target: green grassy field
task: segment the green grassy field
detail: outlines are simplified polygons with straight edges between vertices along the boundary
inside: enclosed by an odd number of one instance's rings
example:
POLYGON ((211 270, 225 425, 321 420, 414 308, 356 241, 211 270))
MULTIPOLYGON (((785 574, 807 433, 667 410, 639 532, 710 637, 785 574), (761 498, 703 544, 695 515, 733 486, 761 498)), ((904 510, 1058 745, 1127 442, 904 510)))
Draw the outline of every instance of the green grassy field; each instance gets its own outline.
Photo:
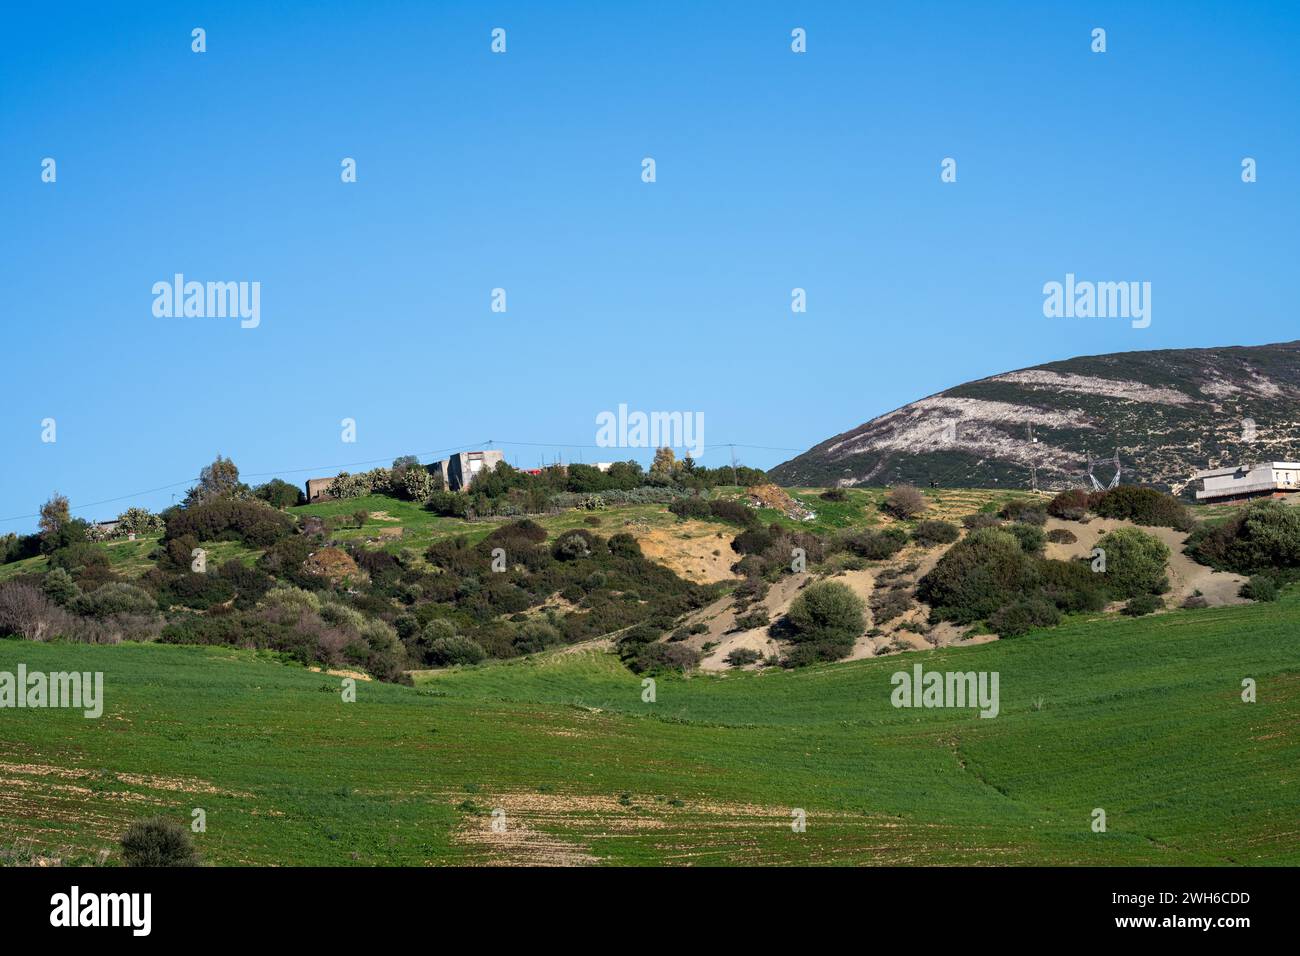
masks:
POLYGON ((84 859, 113 844, 131 820, 161 811, 187 821, 195 807, 208 814, 199 849, 211 864, 412 864, 538 862, 694 864, 1300 864, 1300 598, 1291 592, 1281 602, 1129 619, 1087 619, 1013 641, 805 669, 659 679, 655 703, 643 703, 641 680, 604 652, 580 651, 421 676, 416 689, 359 682, 357 702, 342 702, 339 678, 230 649, 129 645, 106 647, 0 641, 0 670, 99 670, 105 673, 106 706, 98 721, 60 710, 0 710, 0 854, 84 859), (999 672, 1002 714, 981 720, 973 710, 900 710, 890 706, 890 674, 919 662, 927 669, 999 672), (1245 677, 1258 681, 1258 703, 1240 701, 1245 677), (1107 811, 1108 832, 1090 830, 1094 807, 1107 811), (806 833, 791 832, 792 809, 807 811, 806 833), (494 809, 504 810, 504 833, 491 830, 494 809))

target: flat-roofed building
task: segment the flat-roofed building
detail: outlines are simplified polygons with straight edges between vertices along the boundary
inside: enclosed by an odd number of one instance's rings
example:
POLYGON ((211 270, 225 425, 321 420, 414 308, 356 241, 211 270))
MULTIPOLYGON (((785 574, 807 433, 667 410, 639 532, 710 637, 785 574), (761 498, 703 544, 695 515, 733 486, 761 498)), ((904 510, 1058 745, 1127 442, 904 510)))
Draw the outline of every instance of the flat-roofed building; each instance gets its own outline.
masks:
POLYGON ((1196 499, 1203 501, 1225 500, 1300 491, 1300 462, 1266 462, 1255 464, 1246 464, 1199 471, 1192 478, 1203 482, 1203 488, 1196 492, 1196 499))
POLYGON ((496 450, 460 452, 430 465, 430 472, 436 477, 442 477, 445 489, 452 491, 467 490, 480 473, 494 470, 503 460, 503 452, 496 450))

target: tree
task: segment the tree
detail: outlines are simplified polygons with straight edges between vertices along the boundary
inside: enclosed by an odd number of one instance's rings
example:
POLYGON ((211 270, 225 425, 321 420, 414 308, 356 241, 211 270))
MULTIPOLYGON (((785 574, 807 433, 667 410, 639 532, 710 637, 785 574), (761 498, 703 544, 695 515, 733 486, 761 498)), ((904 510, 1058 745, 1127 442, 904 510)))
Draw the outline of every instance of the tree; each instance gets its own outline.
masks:
POLYGON ((38 525, 42 539, 46 541, 52 540, 57 534, 71 519, 69 502, 68 498, 56 491, 51 496, 41 507, 38 525))
POLYGON ((676 457, 671 447, 663 446, 656 450, 650 473, 658 476, 667 478, 672 476, 677 467, 676 457))
POLYGON ((274 507, 280 509, 291 507, 306 503, 305 496, 299 487, 274 477, 269 481, 255 488, 252 493, 254 497, 267 502, 274 507))
POLYGON ((201 470, 197 484, 188 490, 185 500, 185 507, 211 502, 218 499, 240 497, 247 493, 248 489, 239 479, 239 470, 233 461, 218 454, 215 460, 201 470))

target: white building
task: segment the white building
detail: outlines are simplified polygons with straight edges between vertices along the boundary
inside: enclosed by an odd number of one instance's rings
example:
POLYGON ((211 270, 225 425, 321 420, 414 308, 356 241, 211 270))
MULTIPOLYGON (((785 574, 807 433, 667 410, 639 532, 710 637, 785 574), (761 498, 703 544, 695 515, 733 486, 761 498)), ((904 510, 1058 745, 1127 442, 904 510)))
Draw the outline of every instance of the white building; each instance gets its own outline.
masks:
POLYGON ((1218 500, 1284 492, 1300 491, 1300 462, 1266 462, 1252 465, 1231 466, 1197 472, 1192 479, 1203 481, 1203 489, 1196 492, 1197 500, 1218 500))

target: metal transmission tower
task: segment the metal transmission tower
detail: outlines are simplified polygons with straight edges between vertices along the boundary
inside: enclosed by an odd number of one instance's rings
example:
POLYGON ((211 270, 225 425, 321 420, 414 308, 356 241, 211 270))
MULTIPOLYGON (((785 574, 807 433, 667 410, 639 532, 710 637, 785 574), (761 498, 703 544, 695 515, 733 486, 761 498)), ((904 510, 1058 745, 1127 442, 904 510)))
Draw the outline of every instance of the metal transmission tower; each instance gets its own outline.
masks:
POLYGON ((1104 491, 1116 488, 1120 481, 1122 470, 1118 450, 1116 448, 1112 461, 1115 467, 1115 473, 1109 484, 1104 487, 1093 473, 1094 465, 1105 463, 1106 459, 1093 459, 1086 449, 1087 463, 1087 474, 1094 491, 1104 491))

